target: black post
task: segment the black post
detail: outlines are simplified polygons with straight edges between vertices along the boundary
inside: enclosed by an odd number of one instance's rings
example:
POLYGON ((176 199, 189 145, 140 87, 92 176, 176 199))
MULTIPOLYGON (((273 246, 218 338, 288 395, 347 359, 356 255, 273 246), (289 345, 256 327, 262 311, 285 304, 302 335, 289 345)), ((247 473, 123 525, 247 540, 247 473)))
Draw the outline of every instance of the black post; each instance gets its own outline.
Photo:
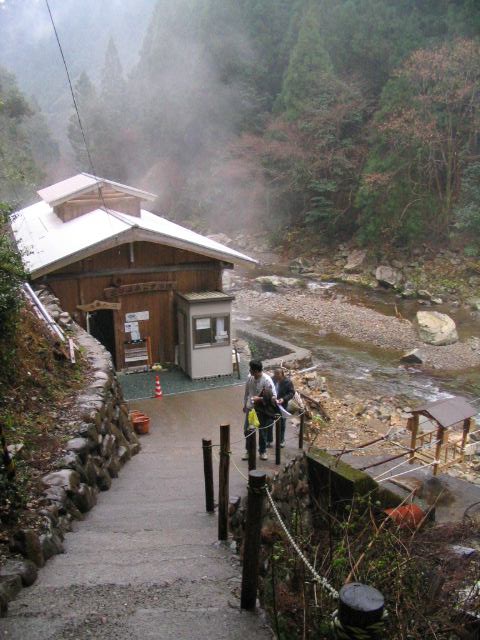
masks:
POLYGON ((220 425, 220 452, 219 475, 218 519, 218 540, 228 540, 228 512, 229 490, 229 474, 230 452, 230 424, 220 425))
POLYGON ((341 588, 339 595, 338 620, 344 628, 349 627, 355 627, 369 632, 369 637, 381 639, 385 638, 383 626, 381 623, 384 611, 384 597, 377 589, 360 583, 353 582, 345 585, 341 588), (372 627, 373 625, 378 626, 378 628, 372 627))
POLYGON ((264 488, 266 480, 266 474, 259 471, 250 471, 249 476, 247 509, 243 556, 242 586, 241 589, 241 609, 254 610, 256 602, 258 581, 259 563, 260 539, 262 520, 262 513, 264 497, 264 488))
POLYGON ((251 471, 256 469, 256 436, 257 428, 247 430, 247 441, 248 463, 248 470, 251 471))
POLYGON ((210 513, 214 513, 214 489, 213 474, 212 451, 212 440, 202 439, 203 459, 204 469, 205 489, 206 511, 210 513))
POLYGON ((304 436, 305 422, 305 413, 303 412, 300 417, 299 439, 299 444, 298 449, 303 449, 304 436))
POLYGON ((280 445, 281 441, 281 420, 280 416, 276 415, 275 418, 275 464, 280 466, 281 462, 281 449, 280 445))

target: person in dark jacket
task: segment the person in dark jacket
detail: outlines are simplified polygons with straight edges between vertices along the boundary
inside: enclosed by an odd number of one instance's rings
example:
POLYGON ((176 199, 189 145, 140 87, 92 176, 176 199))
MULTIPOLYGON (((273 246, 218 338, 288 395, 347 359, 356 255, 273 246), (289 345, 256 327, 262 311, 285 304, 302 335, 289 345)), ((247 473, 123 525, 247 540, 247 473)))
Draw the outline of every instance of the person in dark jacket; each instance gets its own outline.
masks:
MULTIPOLYGON (((259 449, 260 459, 267 460, 266 449, 268 445, 268 432, 272 431, 270 417, 279 411, 275 400, 276 396, 275 386, 271 377, 263 371, 263 365, 261 361, 251 360, 249 364, 250 372, 245 387, 243 412, 245 413, 245 420, 244 429, 246 437, 248 430, 248 413, 251 408, 255 408, 260 423, 259 436, 259 449)), ((246 451, 242 459, 247 460, 249 455, 246 451)))
POLYGON ((264 460, 267 459, 266 451, 266 447, 271 446, 273 427, 276 417, 279 412, 278 407, 274 393, 274 390, 265 387, 259 395, 253 398, 253 405, 257 414, 260 423, 259 436, 259 441, 260 459, 264 460))
MULTIPOLYGON (((273 379, 277 394, 277 404, 287 411, 289 401, 293 398, 295 393, 294 386, 291 380, 285 375, 285 371, 281 368, 277 368, 274 372, 273 379)), ((286 418, 282 417, 281 420, 281 447, 285 447, 286 418)))

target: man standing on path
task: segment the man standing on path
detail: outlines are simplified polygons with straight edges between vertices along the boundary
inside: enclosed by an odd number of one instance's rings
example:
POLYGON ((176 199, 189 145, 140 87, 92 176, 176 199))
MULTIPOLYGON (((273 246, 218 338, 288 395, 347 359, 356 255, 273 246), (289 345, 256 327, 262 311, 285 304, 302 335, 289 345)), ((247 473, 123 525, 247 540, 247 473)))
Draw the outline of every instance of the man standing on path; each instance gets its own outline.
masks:
MULTIPOLYGON (((252 407, 256 409, 260 424, 259 433, 259 449, 260 459, 264 460, 268 459, 266 452, 267 442, 267 434, 269 423, 269 412, 270 404, 275 403, 276 397, 276 393, 275 386, 271 377, 267 374, 263 372, 263 365, 261 361, 257 360, 251 360, 249 364, 249 375, 246 382, 245 389, 243 410, 245 414, 244 432, 246 436, 248 431, 248 413, 252 407)), ((242 459, 249 459, 246 453, 242 459)))
MULTIPOLYGON (((277 403, 286 411, 288 411, 288 403, 294 397, 295 393, 294 387, 292 381, 286 376, 283 367, 275 369, 273 378, 277 395, 277 403)), ((285 446, 286 417, 281 417, 281 447, 285 446)))

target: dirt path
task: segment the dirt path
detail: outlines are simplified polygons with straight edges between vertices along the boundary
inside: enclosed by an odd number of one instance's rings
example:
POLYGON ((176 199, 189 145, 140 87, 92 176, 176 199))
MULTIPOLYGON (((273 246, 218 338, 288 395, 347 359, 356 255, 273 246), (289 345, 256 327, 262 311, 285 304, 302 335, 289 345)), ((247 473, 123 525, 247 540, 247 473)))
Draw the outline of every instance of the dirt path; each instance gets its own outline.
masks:
POLYGON ((352 304, 341 299, 330 298, 321 293, 313 293, 292 291, 283 294, 244 289, 236 293, 235 307, 243 312, 260 307, 274 314, 279 313, 317 326, 322 334, 334 333, 357 342, 376 346, 385 349, 405 351, 420 347, 425 358, 424 362, 425 366, 436 369, 454 370, 480 366, 480 354, 472 349, 470 345, 459 342, 455 344, 438 347, 424 344, 419 341, 411 322, 382 314, 368 308, 352 304))
MULTIPOLYGON (((260 615, 243 612, 239 609, 240 567, 237 557, 229 550, 217 544, 217 519, 204 511, 203 467, 201 451, 201 437, 210 437, 218 443, 218 425, 223 422, 231 422, 233 442, 241 437, 241 417, 242 387, 231 387, 132 403, 132 407, 141 409, 152 417, 152 433, 142 438, 142 451, 126 465, 109 492, 100 494, 97 506, 89 513, 85 521, 74 524, 74 532, 67 535, 65 542, 66 553, 49 561, 33 587, 23 590, 17 599, 10 603, 9 616, 0 621, 0 638, 12 640, 112 640, 223 639, 242 640, 247 637, 263 640, 273 638, 260 615)), ((240 475, 232 470, 231 494, 245 491, 245 482, 240 475)), ((246 463, 239 462, 243 443, 232 446, 237 464, 245 470, 246 463)))

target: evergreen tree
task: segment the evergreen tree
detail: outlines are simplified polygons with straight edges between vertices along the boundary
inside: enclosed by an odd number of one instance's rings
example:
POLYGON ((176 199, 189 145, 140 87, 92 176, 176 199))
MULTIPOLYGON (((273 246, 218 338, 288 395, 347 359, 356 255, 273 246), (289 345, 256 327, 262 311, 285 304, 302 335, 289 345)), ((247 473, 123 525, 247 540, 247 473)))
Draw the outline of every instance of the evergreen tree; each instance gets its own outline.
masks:
POLYGON ((91 152, 94 138, 94 133, 93 128, 96 110, 98 105, 97 95, 95 87, 87 74, 83 71, 74 87, 76 101, 83 128, 83 133, 79 123, 77 113, 73 113, 70 118, 68 128, 68 137, 73 150, 76 163, 79 170, 88 172, 92 171, 88 156, 87 147, 91 152))
POLYGON ((281 90, 283 78, 288 62, 289 49, 286 42, 292 10, 292 0, 242 0, 238 3, 241 8, 242 19, 245 35, 252 50, 252 56, 248 71, 248 78, 261 100, 262 109, 268 111, 272 109, 275 100, 281 90))
POLYGON ((306 7, 301 23, 297 41, 291 53, 287 70, 285 76, 279 102, 289 118, 294 119, 303 114, 314 111, 319 108, 325 108, 330 104, 335 92, 335 79, 333 75, 333 68, 328 54, 324 46, 320 32, 318 6, 313 2, 306 7))
POLYGON ((68 135, 74 154, 78 170, 90 172, 95 171, 99 176, 125 182, 127 175, 127 164, 128 152, 124 147, 122 137, 124 132, 120 118, 117 112, 116 103, 106 105, 99 97, 95 87, 86 73, 82 72, 75 86, 76 100, 82 124, 85 141, 81 130, 76 112, 71 115, 68 130, 68 135), (91 159, 93 167, 89 164, 91 159))
POLYGON ((34 194, 37 183, 43 175, 35 162, 26 124, 34 112, 18 88, 14 77, 6 71, 0 67, 0 199, 18 205, 22 204, 34 194))
POLYGON ((122 113, 126 100, 126 84, 120 59, 115 43, 111 36, 107 46, 104 63, 101 76, 101 97, 107 109, 112 109, 114 113, 122 113))
POLYGON ((30 103, 33 113, 25 119, 24 128, 26 135, 28 139, 34 160, 37 166, 41 166, 48 179, 55 174, 57 165, 60 159, 60 152, 58 143, 52 137, 48 127, 46 119, 36 99, 32 98, 30 103))

